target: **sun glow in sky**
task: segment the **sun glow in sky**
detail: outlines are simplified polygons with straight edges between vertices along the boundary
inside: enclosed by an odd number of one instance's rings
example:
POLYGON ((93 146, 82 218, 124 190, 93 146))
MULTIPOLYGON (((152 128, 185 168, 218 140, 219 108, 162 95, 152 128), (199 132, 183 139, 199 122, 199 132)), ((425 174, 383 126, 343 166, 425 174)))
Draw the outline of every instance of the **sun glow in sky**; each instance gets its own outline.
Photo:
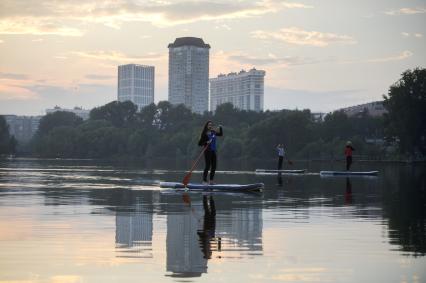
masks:
POLYGON ((282 1, 278 0, 238 0, 234 1, 214 0, 175 0, 171 1, 151 0, 128 1, 122 0, 77 1, 29 0, 1 0, 0 5, 0 114, 38 115, 56 105, 67 107, 81 106, 88 109, 116 99, 117 65, 132 63, 156 66, 155 102, 167 99, 168 70, 168 46, 176 37, 189 36, 201 37, 210 46, 210 77, 254 67, 265 70, 265 109, 297 109, 309 108, 314 111, 328 111, 347 106, 378 100, 407 68, 426 67, 426 2, 422 0, 381 0, 373 1, 325 0, 321 1, 305 0, 282 1))

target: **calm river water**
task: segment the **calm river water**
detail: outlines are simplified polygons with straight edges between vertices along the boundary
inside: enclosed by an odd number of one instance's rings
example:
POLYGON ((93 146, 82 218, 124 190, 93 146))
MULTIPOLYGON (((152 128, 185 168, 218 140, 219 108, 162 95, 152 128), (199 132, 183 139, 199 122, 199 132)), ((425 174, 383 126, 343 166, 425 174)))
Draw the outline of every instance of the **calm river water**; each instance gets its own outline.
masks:
MULTIPOLYGON (((266 187, 262 193, 185 193, 159 188, 158 181, 179 181, 185 175, 185 171, 167 170, 146 170, 141 168, 98 164, 93 161, 17 159, 0 161, 0 282, 387 282, 426 282, 426 170, 423 165, 397 165, 363 164, 360 168, 368 170, 381 170, 377 178, 321 178, 316 172, 341 165, 313 164, 296 164, 292 167, 309 169, 309 175, 257 175, 250 171, 218 171, 216 180, 221 183, 243 183, 264 182, 266 187)), ((194 173, 192 179, 199 182, 200 174, 194 173)))

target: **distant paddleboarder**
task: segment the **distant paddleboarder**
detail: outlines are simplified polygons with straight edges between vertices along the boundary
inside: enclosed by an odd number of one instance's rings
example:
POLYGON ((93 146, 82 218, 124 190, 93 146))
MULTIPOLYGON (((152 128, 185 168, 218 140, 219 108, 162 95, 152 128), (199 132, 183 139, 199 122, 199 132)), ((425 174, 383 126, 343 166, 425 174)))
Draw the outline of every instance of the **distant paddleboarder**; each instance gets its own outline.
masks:
POLYGON ((214 127, 212 121, 207 121, 204 126, 199 139, 198 145, 206 147, 204 152, 205 162, 205 166, 203 174, 203 184, 207 184, 214 185, 214 178, 216 167, 217 159, 216 150, 217 152, 216 143, 216 136, 223 136, 222 126, 214 127), (207 182, 207 176, 210 169, 210 175, 209 182, 207 182))
POLYGON ((278 170, 282 170, 283 161, 285 152, 283 144, 278 144, 276 148, 278 153, 278 170))
POLYGON ((352 147, 352 143, 351 141, 347 141, 345 149, 346 163, 346 170, 349 171, 352 163, 352 154, 355 149, 352 147))

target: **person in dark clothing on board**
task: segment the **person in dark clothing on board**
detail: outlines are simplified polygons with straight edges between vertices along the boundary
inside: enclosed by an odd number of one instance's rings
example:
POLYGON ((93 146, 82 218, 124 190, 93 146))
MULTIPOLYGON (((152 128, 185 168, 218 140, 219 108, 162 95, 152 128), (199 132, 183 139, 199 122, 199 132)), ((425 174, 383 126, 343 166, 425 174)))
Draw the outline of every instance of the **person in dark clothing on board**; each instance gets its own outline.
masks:
POLYGON ((203 184, 208 184, 213 185, 217 162, 217 156, 216 151, 217 153, 216 138, 218 136, 223 136, 223 130, 221 125, 214 127, 212 121, 207 121, 204 126, 199 139, 198 145, 206 147, 204 152, 205 162, 205 166, 203 174, 203 184), (206 180, 210 169, 210 175, 209 182, 206 180))
POLYGON ((276 148, 278 153, 278 168, 276 169, 281 170, 282 170, 283 161, 285 152, 283 144, 278 144, 276 148))
POLYGON ((354 150, 355 150, 352 146, 351 140, 346 143, 345 151, 346 161, 346 170, 349 171, 352 163, 352 155, 354 150))

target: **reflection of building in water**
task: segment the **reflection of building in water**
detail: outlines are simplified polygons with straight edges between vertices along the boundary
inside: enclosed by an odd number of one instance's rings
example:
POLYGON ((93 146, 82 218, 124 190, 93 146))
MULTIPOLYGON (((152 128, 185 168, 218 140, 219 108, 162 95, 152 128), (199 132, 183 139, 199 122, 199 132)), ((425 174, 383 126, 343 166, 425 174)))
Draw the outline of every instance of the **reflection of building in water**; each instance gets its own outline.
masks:
POLYGON ((149 212, 143 212, 139 211, 130 213, 126 212, 116 212, 116 243, 123 252, 126 251, 132 252, 132 257, 152 257, 151 251, 153 228, 153 214, 149 212))
POLYGON ((195 277, 207 272, 207 260, 212 255, 205 251, 219 252, 228 248, 238 247, 248 251, 262 251, 262 229, 263 225, 262 214, 262 209, 258 208, 245 208, 233 210, 224 215, 218 210, 207 218, 205 209, 198 205, 191 204, 191 208, 181 214, 169 214, 167 217, 167 271, 172 272, 171 276, 176 277, 195 277), (202 237, 211 232, 211 239, 205 239, 202 237), (214 222, 203 225, 206 220, 214 222), (216 241, 221 238, 220 243, 216 241), (215 217, 210 220, 209 217, 215 217), (205 240, 210 242, 203 242, 205 240))
POLYGON ((216 233, 222 237, 232 239, 235 246, 242 247, 250 251, 260 251, 263 249, 262 244, 262 231, 263 225, 262 212, 262 208, 243 208, 245 209, 232 210, 230 216, 223 217, 219 222, 217 220, 216 233))
POLYGON ((184 214, 175 214, 167 216, 167 271, 174 273, 170 276, 177 277, 195 277, 207 272, 207 260, 203 258, 203 255, 199 245, 199 238, 197 234, 197 230, 199 226, 199 222, 197 217, 201 217, 201 211, 196 212, 189 210, 184 212, 184 214))

